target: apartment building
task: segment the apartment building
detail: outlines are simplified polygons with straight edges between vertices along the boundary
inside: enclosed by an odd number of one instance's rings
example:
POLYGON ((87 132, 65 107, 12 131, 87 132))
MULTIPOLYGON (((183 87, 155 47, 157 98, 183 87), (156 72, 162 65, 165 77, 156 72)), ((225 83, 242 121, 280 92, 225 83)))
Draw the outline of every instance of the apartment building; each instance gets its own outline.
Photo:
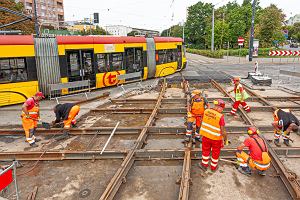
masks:
MULTIPOLYGON (((40 25, 44 25, 46 26, 50 25, 57 29, 58 28, 64 25, 64 9, 63 0, 36 0, 37 6, 37 12, 39 23, 40 25)), ((28 13, 33 14, 34 12, 34 5, 33 0, 18 0, 19 2, 23 2, 26 9, 28 13)))

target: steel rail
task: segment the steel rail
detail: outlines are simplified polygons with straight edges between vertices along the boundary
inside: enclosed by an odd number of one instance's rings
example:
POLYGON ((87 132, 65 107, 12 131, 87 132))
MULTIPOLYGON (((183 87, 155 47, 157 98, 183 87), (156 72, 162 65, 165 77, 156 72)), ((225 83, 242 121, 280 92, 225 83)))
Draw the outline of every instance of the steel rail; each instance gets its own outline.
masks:
MULTIPOLYGON (((142 103, 142 104, 146 102, 155 104, 154 103, 158 100, 156 99, 112 99, 111 102, 114 103, 142 103)), ((263 97, 264 99, 274 101, 289 100, 298 101, 296 100, 300 101, 300 97, 298 96, 290 96, 292 97, 284 96, 266 96, 268 97, 263 97)), ((184 98, 166 98, 161 102, 166 103, 178 103, 185 104, 186 99, 184 98)), ((255 101, 259 100, 259 98, 255 96, 249 97, 248 101, 255 101)), ((230 97, 220 97, 218 98, 227 101, 225 100, 230 100, 230 97)), ((216 98, 211 97, 207 97, 207 100, 211 102, 216 98)), ((245 86, 244 83, 243 85, 245 86)), ((248 88, 249 90, 249 87, 248 88)))
MULTIPOLYGON (((98 136, 109 135, 114 127, 92 127, 90 128, 78 128, 70 129, 70 135, 93 135, 97 132, 98 136)), ((171 135, 184 133, 187 127, 183 126, 174 127, 174 126, 170 127, 148 126, 148 133, 152 135, 158 135, 171 134, 171 135)), ((135 135, 139 134, 144 127, 131 127, 127 128, 123 127, 119 127, 115 134, 118 135, 135 135)), ((63 128, 55 128, 47 130, 47 129, 38 128, 36 132, 37 136, 41 135, 45 136, 54 135, 59 135, 63 134, 63 128)), ((18 129, 10 129, 6 128, 4 129, 0 129, 0 136, 21 136, 24 132, 24 130, 20 128, 18 129)), ((227 132, 234 134, 240 134, 244 132, 250 125, 243 125, 241 126, 227 126, 226 128, 227 132)), ((273 131, 273 128, 270 126, 258 126, 262 131, 269 132, 273 131)))
MULTIPOLYGON (((151 108, 123 108, 109 109, 103 108, 105 109, 101 109, 97 108, 99 109, 92 109, 89 111, 94 112, 99 112, 117 114, 151 114, 152 110, 151 108)), ((186 107, 179 107, 177 108, 162 108, 158 109, 158 113, 161 114, 186 114, 186 107)), ((273 111, 273 107, 275 106, 269 105, 267 106, 253 106, 251 107, 251 111, 273 111)), ((293 105, 289 106, 279 106, 279 108, 284 109, 300 110, 300 105, 293 105)), ((231 111, 231 108, 225 108, 224 111, 225 113, 231 111)))
POLYGON ((117 171, 110 181, 105 190, 103 194, 101 195, 100 200, 108 200, 108 199, 112 200, 117 192, 127 174, 134 163, 134 155, 136 150, 140 149, 143 145, 147 136, 148 127, 152 125, 156 117, 158 108, 160 107, 162 102, 163 96, 165 94, 166 86, 166 80, 165 78, 161 87, 161 91, 156 103, 156 104, 145 126, 141 131, 141 132, 138 138, 135 143, 135 145, 132 150, 129 151, 121 165, 121 166, 117 171))
MULTIPOLYGON (((275 151, 272 147, 267 141, 263 135, 260 136, 265 140, 265 142, 268 146, 269 153, 272 159, 272 165, 275 169, 276 171, 279 175, 283 183, 286 187, 289 193, 293 199, 300 199, 300 186, 299 182, 295 176, 295 174, 287 170, 284 165, 279 158, 275 151)), ((212 79, 212 84, 216 86, 218 89, 231 98, 233 102, 235 101, 233 97, 223 88, 218 83, 213 80, 212 79)), ((239 111, 243 114, 242 115, 250 125, 254 125, 255 127, 255 123, 251 120, 244 110, 239 107, 239 111)), ((268 101, 254 92, 249 90, 246 90, 258 98, 266 104, 271 105, 268 101)), ((277 109, 273 106, 273 110, 277 109)))
MULTIPOLYGON (((128 151, 118 150, 109 150, 105 151, 101 156, 100 154, 100 150, 74 151, 67 150, 51 151, 45 151, 27 151, 5 152, 0 152, 0 161, 11 161, 15 160, 24 161, 34 161, 38 160, 45 161, 53 161, 76 160, 96 160, 119 159, 123 159, 127 155, 128 151)), ((135 151, 134 156, 135 160, 164 160, 177 159, 181 160, 185 159, 187 149, 186 148, 182 149, 153 149, 149 150, 141 149, 135 151)), ((300 147, 276 147, 272 149, 276 152, 276 154, 285 158, 300 158, 300 147)), ((232 155, 236 152, 236 148, 223 148, 221 151, 221 157, 236 157, 232 155)), ((190 149, 190 159, 200 159, 202 155, 202 151, 201 148, 190 149)))
MULTIPOLYGON (((190 171, 191 173, 191 155, 192 141, 189 141, 188 145, 187 143, 187 148, 185 149, 183 165, 181 177, 180 189, 179 193, 178 200, 188 200, 189 198, 189 193, 191 178, 190 171)), ((189 85, 187 81, 185 80, 183 80, 183 89, 186 96, 186 106, 185 110, 186 112, 188 111, 187 109, 190 105, 190 96, 188 95, 189 89, 189 85)))

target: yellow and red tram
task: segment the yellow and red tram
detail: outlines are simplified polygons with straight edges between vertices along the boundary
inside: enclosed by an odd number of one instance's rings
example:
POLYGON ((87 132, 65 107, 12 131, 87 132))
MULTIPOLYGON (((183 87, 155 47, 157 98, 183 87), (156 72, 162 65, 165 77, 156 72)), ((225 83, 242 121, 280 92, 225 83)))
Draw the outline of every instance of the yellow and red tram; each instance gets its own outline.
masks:
POLYGON ((140 72, 142 79, 146 79, 160 77, 169 75, 181 70, 186 67, 186 61, 182 38, 162 37, 147 38, 141 37, 123 37, 77 36, 59 36, 53 38, 55 42, 47 46, 43 46, 43 40, 38 40, 30 36, 19 36, 0 36, 0 106, 21 103, 41 89, 42 86, 48 83, 46 79, 51 79, 52 76, 56 76, 55 83, 63 83, 84 80, 90 80, 92 88, 101 88, 115 85, 126 82, 125 80, 118 80, 118 75, 140 72), (53 57, 57 57, 58 70, 54 67, 53 57), (51 67, 43 68, 44 63, 48 65, 51 67), (47 56, 52 59, 46 62, 47 56), (40 53, 42 48, 43 55, 40 53))

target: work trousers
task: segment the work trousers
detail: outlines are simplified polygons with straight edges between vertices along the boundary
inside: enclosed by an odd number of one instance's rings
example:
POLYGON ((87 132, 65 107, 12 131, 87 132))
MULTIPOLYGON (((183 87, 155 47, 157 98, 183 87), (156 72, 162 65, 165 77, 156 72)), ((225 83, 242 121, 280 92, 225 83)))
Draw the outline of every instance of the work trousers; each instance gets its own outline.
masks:
POLYGON ((194 115, 190 117, 188 117, 187 121, 187 125, 186 136, 188 137, 192 137, 193 129, 193 125, 196 121, 196 125, 195 138, 200 138, 200 129, 203 117, 202 115, 194 115))
POLYGON ((274 133, 274 139, 275 139, 279 140, 282 135, 283 140, 289 140, 290 136, 290 134, 284 131, 284 132, 280 130, 276 130, 275 128, 274 133))
POLYGON ((22 125, 25 133, 26 141, 27 142, 30 144, 36 143, 35 142, 35 136, 34 136, 36 128, 37 128, 37 121, 29 118, 28 117, 27 119, 25 114, 23 117, 22 115, 22 125))
POLYGON ((245 111, 250 112, 251 111, 250 108, 245 101, 235 101, 232 108, 231 113, 231 114, 235 114, 240 104, 242 105, 245 110, 245 111))
POLYGON ((218 162, 221 149, 223 146, 223 140, 213 140, 203 136, 202 141, 202 163, 201 163, 203 167, 207 168, 209 165, 210 152, 212 152, 211 159, 211 164, 210 162, 211 170, 213 170, 213 171, 217 169, 218 162))
POLYGON ((72 107, 69 113, 68 118, 67 120, 64 120, 64 128, 66 129, 70 129, 72 123, 74 126, 76 123, 75 117, 77 116, 80 110, 80 107, 77 105, 76 105, 72 107))
POLYGON ((270 163, 264 163, 261 161, 257 161, 252 159, 248 154, 243 151, 236 153, 237 160, 240 166, 244 168, 249 166, 252 169, 257 169, 263 171, 267 170, 270 166, 270 163))

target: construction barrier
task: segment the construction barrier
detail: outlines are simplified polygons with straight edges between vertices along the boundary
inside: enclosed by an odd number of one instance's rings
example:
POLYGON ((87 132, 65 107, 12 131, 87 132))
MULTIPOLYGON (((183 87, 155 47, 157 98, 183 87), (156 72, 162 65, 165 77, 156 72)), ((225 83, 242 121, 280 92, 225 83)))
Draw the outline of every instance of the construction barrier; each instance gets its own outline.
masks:
POLYGON ((283 50, 282 50, 272 50, 274 51, 269 51, 269 56, 300 56, 300 51, 283 50))
POLYGON ((0 194, 6 191, 5 190, 13 181, 14 183, 14 184, 16 192, 16 199, 19 200, 19 194, 17 182, 16 169, 17 165, 17 161, 14 161, 12 165, 9 166, 4 169, 0 169, 0 194))

